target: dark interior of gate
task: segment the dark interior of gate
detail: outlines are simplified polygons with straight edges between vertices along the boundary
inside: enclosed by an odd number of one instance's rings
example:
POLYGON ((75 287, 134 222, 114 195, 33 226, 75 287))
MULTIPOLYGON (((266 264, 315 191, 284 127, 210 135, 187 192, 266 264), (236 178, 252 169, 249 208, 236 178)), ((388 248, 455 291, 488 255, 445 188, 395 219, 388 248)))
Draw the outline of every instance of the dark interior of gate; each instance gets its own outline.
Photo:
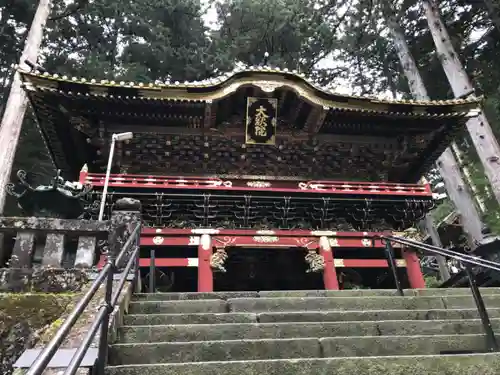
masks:
MULTIPOLYGON (((318 272, 311 272, 306 261, 307 249, 300 247, 231 247, 226 249, 228 257, 225 263, 226 272, 214 272, 214 291, 240 291, 291 290, 320 290, 325 288, 322 274, 318 272)), ((364 248, 339 248, 335 253, 338 258, 344 260, 358 262, 358 267, 338 267, 337 276, 339 280, 339 288, 346 289, 389 289, 394 287, 392 277, 385 266, 386 256, 383 249, 376 249, 368 254, 364 248)), ((198 276, 196 267, 178 267, 158 266, 154 268, 155 278, 155 286, 157 290, 165 292, 196 292, 198 276)), ((141 258, 150 258, 152 249, 155 249, 155 257, 173 259, 184 256, 196 258, 196 249, 187 247, 183 248, 144 247, 141 251, 141 258)), ((145 263, 141 273, 145 290, 148 290, 151 269, 145 263)), ((398 274, 405 288, 409 287, 406 271, 404 267, 398 267, 398 274)), ((401 258, 401 251, 395 250, 395 258, 401 258)))
MULTIPOLYGON (((147 281, 152 271, 158 288, 167 291, 179 291, 380 288, 394 287, 388 266, 386 245, 377 237, 382 233, 406 231, 414 226, 435 206, 429 184, 419 179, 463 128, 465 121, 479 108, 479 100, 473 98, 434 102, 400 101, 339 95, 296 73, 267 67, 253 67, 199 82, 152 83, 148 84, 72 79, 48 74, 22 73, 22 79, 36 115, 40 129, 55 164, 66 178, 79 178, 79 182, 94 187, 87 200, 95 203, 101 200, 112 133, 134 132, 133 139, 116 143, 105 207, 105 218, 110 218, 117 200, 125 196, 141 201, 142 232, 140 265, 143 278, 147 281)), ((423 279, 416 255, 397 247, 393 255, 395 265, 406 287, 423 287, 423 279)), ((97 220, 97 214, 89 210, 89 217, 97 220)))

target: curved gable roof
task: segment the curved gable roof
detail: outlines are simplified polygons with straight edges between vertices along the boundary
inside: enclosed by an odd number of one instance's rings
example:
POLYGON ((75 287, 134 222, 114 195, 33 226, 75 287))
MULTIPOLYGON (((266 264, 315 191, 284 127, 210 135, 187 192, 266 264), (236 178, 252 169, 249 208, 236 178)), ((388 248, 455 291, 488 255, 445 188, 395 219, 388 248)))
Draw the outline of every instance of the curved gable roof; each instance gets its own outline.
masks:
POLYGON ((300 73, 268 67, 253 67, 248 69, 238 69, 215 78, 199 81, 187 82, 158 82, 152 83, 120 82, 62 76, 46 73, 20 71, 24 83, 27 90, 40 91, 48 90, 76 96, 99 96, 113 98, 139 99, 143 100, 190 101, 208 102, 226 97, 240 88, 246 86, 255 86, 266 92, 272 93, 277 88, 288 88, 311 103, 328 109, 386 113, 415 113, 441 115, 450 113, 465 115, 470 111, 476 112, 479 108, 482 98, 472 98, 437 101, 396 100, 379 99, 369 96, 356 96, 339 94, 319 85, 311 79, 300 73))

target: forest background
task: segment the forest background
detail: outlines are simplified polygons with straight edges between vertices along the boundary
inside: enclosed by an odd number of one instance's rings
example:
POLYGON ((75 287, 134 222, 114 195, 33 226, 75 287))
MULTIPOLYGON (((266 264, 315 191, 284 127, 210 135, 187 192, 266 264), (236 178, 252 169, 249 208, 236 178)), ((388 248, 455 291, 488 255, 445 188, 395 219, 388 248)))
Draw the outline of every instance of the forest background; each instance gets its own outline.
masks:
MULTIPOLYGON (((454 97, 445 75, 428 28, 421 2, 417 0, 107 0, 54 0, 51 16, 45 30, 43 48, 38 63, 51 73, 88 78, 141 82, 173 80, 200 80, 217 76, 240 66, 263 64, 265 52, 269 53, 267 64, 299 71, 315 79, 324 86, 342 93, 403 98, 411 98, 409 87, 390 36, 387 23, 388 2, 395 18, 401 26, 431 98, 436 100, 454 97)), ((475 86, 476 94, 485 96, 484 110, 496 137, 500 139, 500 0, 444 0, 439 2, 440 10, 454 46, 475 86)), ((14 71, 13 66, 18 62, 37 4, 32 0, 0 0, 0 116, 4 110, 14 71)), ((41 183, 54 175, 53 166, 30 111, 24 121, 13 172, 23 169, 41 183)), ((457 142, 463 152, 462 161, 474 186, 474 193, 487 208, 483 219, 495 233, 500 233, 499 207, 491 193, 481 165, 466 132, 457 142)), ((434 221, 440 221, 452 211, 452 204, 445 198, 434 213, 434 221)), ((437 191, 442 184, 439 175, 430 172, 429 178, 437 191)), ((12 204, 7 206, 7 212, 14 210, 12 204)))

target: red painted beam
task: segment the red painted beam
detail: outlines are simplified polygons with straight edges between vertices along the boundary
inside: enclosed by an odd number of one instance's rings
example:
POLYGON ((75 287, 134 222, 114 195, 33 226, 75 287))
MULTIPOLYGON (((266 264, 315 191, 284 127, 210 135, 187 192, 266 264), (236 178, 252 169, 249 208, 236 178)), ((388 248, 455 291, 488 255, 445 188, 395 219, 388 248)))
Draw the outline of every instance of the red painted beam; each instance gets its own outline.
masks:
MULTIPOLYGON (((218 247, 252 247, 277 248, 275 249, 301 247, 311 249, 316 249, 319 245, 319 237, 309 237, 269 236, 248 236, 214 235, 213 238, 213 246, 218 247)), ((161 235, 151 236, 146 236, 142 235, 140 242, 141 246, 199 246, 201 236, 165 236, 161 235)), ((342 238, 332 237, 328 238, 332 249, 339 248, 375 248, 379 249, 384 248, 383 240, 372 240, 372 238, 359 236, 359 237, 342 238)))
MULTIPOLYGON (((339 268, 387 268, 388 264, 386 260, 382 259, 333 259, 334 267, 339 268)), ((199 267, 199 262, 198 258, 155 258, 155 265, 158 267, 199 267)), ((150 263, 150 258, 140 258, 140 267, 149 267, 150 263)), ((398 267, 406 267, 406 261, 403 259, 398 259, 396 263, 398 267)))
MULTIPOLYGON (((403 184, 380 182, 356 182, 334 181, 324 181, 288 182, 283 186, 283 182, 269 181, 263 181, 258 185, 250 185, 253 181, 247 181, 243 179, 233 180, 228 179, 224 180, 218 178, 157 176, 117 174, 110 176, 109 187, 113 187, 169 189, 186 189, 238 191, 246 192, 250 191, 296 193, 340 194, 377 195, 387 195, 432 197, 432 192, 428 184, 403 184)), ((95 187, 104 187, 105 174, 81 173, 79 182, 90 184, 95 187)))
POLYGON ((161 236, 147 237, 141 236, 140 243, 141 246, 198 246, 200 242, 200 236, 187 236, 167 237, 161 236))
MULTIPOLYGON (((155 258, 155 266, 160 267, 198 267, 198 258, 155 258)), ((151 262, 151 258, 141 258, 139 263, 141 267, 149 267, 151 262)))
POLYGON ((166 236, 171 235, 200 235, 204 234, 215 235, 246 236, 268 236, 273 235, 291 237, 305 237, 309 236, 318 237, 324 236, 331 237, 374 237, 384 234, 381 232, 363 232, 359 231, 345 232, 340 232, 328 230, 262 230, 240 229, 232 229, 188 228, 184 229, 178 228, 160 228, 144 227, 141 233, 143 236, 147 235, 151 236, 162 235, 166 236))

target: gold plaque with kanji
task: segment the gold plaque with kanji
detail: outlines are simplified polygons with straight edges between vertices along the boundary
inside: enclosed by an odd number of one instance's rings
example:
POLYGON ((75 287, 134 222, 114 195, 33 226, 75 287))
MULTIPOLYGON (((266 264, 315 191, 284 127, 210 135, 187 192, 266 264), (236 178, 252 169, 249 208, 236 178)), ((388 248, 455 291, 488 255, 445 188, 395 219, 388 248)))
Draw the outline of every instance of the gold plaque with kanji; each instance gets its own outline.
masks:
POLYGON ((277 108, 278 100, 275 98, 262 98, 248 97, 247 102, 246 125, 246 144, 275 145, 276 139, 277 117, 277 108))

